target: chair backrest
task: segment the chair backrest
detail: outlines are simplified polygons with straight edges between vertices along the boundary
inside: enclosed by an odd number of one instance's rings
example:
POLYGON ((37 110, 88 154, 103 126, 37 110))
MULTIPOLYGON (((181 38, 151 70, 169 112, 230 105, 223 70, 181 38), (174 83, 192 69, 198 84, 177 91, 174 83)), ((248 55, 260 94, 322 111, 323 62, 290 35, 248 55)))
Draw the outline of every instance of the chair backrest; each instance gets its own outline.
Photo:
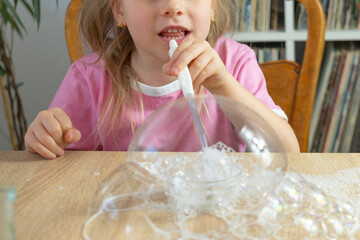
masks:
MULTIPOLYGON (((324 39, 326 22, 325 18, 325 14, 320 0, 296 0, 304 5, 307 13, 308 32, 304 55, 301 65, 292 61, 283 60, 267 62, 259 64, 266 78, 268 90, 277 105, 278 105, 284 110, 288 117, 289 123, 293 128, 299 142, 301 151, 306 153, 307 149, 309 129, 318 79, 323 53, 325 41, 324 39)), ((71 63, 84 56, 84 52, 79 31, 79 21, 80 10, 84 0, 72 0, 69 5, 66 13, 65 22, 65 27, 66 37, 71 63)))
POLYGON ((71 0, 71 1, 67 9, 65 17, 65 32, 68 49, 71 62, 73 62, 81 58, 84 54, 84 50, 79 30, 79 22, 80 12, 83 2, 83 0, 71 0))

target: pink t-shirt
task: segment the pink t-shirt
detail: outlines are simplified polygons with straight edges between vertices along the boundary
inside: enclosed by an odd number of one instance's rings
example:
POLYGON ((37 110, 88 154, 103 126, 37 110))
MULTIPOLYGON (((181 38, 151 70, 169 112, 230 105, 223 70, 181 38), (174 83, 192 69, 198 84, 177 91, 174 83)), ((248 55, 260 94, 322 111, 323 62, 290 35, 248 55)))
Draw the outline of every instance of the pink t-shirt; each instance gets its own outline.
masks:
MULTIPOLYGON (((131 113, 125 111, 118 128, 112 131, 112 135, 104 136, 102 127, 96 128, 97 122, 100 114, 110 90, 110 77, 101 60, 95 63, 99 56, 95 54, 90 54, 73 63, 68 71, 49 108, 58 107, 64 110, 69 116, 74 127, 80 130, 82 137, 80 141, 69 146, 69 149, 83 150, 126 151, 134 135, 132 129, 138 129, 143 121, 141 110, 137 111, 133 109, 131 113)), ((279 106, 275 105, 267 91, 264 77, 257 62, 254 52, 247 46, 226 38, 220 38, 216 44, 215 48, 227 69, 244 87, 261 101, 280 116, 286 118, 285 114, 279 106)), ((190 115, 169 113, 167 121, 159 123, 158 128, 152 129, 153 139, 147 140, 156 145, 148 147, 168 151, 196 151, 200 149, 199 144, 190 115), (161 149, 161 145, 167 145, 165 149, 161 149), (172 144, 167 143, 171 138, 172 144), (166 126, 163 124, 172 124, 166 126)), ((207 106, 209 114, 203 114, 204 126, 208 136, 209 145, 214 144, 220 139, 225 144, 241 152, 245 148, 243 144, 239 144, 236 131, 225 115, 215 103, 207 106)), ((179 81, 178 80, 160 87, 151 87, 140 83, 143 105, 143 111, 145 119, 151 115, 154 111, 168 103, 183 97, 179 81)), ((136 87, 133 87, 133 102, 140 103, 136 87)), ((204 94, 210 94, 206 89, 204 94)))

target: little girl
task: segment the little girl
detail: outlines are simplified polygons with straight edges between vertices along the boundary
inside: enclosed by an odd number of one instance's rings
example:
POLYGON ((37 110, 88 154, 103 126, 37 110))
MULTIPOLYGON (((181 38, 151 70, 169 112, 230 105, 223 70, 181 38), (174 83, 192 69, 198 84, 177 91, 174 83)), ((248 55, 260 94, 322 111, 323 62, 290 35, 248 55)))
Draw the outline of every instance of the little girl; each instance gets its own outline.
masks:
POLYGON ((117 150, 126 151, 136 130, 147 116, 167 102, 183 97, 177 76, 185 67, 189 67, 196 93, 220 95, 240 102, 249 107, 266 120, 279 136, 287 152, 299 152, 299 146, 293 131, 286 120, 286 115, 272 100, 267 91, 264 77, 258 65, 254 52, 247 46, 220 36, 229 31, 233 31, 236 25, 236 16, 235 11, 239 8, 237 0, 85 0, 80 18, 80 29, 85 41, 93 52, 71 65, 48 110, 40 112, 30 125, 25 137, 27 151, 39 153, 46 158, 52 159, 64 155, 64 148, 80 150, 117 150), (170 60, 168 53, 170 39, 175 39, 179 46, 170 60))

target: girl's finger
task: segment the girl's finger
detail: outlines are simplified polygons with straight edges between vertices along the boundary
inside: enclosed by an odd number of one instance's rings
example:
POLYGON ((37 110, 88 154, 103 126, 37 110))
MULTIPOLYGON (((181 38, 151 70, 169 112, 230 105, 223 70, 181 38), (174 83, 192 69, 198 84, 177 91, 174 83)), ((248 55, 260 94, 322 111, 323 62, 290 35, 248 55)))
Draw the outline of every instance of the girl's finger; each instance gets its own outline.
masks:
POLYGON ((64 142, 67 143, 65 144, 74 143, 80 140, 81 139, 81 135, 80 131, 74 128, 71 129, 69 129, 66 133, 65 131, 64 138, 64 142))
POLYGON ((27 141, 26 147, 28 151, 35 153, 37 153, 44 157, 48 159, 54 159, 56 158, 56 154, 52 152, 40 143, 37 139, 33 132, 31 131, 32 132, 28 132, 26 136, 27 136, 27 141))
MULTIPOLYGON (((207 66, 212 60, 213 59, 213 55, 209 52, 204 52, 204 53, 200 55, 189 64, 189 70, 193 81, 198 78, 199 75, 203 73, 204 70, 207 66)), ((211 72, 207 72, 207 76, 211 75, 211 72)))
POLYGON ((70 117, 61 109, 59 108, 54 108, 50 110, 53 114, 55 118, 59 123, 64 133, 73 127, 72 126, 72 125, 70 117))
POLYGON ((40 126, 41 127, 37 127, 35 131, 33 131, 34 135, 39 143, 47 149, 58 156, 62 156, 64 153, 63 146, 63 142, 62 140, 57 142, 54 139, 45 128, 40 126))
POLYGON ((174 53, 173 57, 170 60, 166 67, 166 73, 177 76, 182 70, 201 54, 205 50, 206 44, 199 42, 200 41, 195 42, 185 41, 178 47, 174 53), (189 42, 192 44, 189 45, 188 46, 189 42))
POLYGON ((59 122, 55 117, 53 113, 49 111, 43 111, 39 113, 37 117, 38 121, 34 121, 34 132, 36 132, 35 128, 36 129, 40 129, 44 127, 46 131, 54 140, 60 144, 62 143, 63 133, 62 127, 61 126, 59 122))
POLYGON ((204 67, 193 81, 193 85, 196 90, 202 83, 207 89, 214 87, 211 85, 209 85, 210 82, 209 81, 205 82, 213 73, 216 68, 216 66, 213 66, 216 64, 214 59, 211 59, 205 67, 204 67), (209 83, 207 84, 205 83, 209 83))
POLYGON ((178 57, 180 56, 183 51, 193 44, 194 41, 190 39, 187 39, 187 40, 181 43, 175 51, 172 56, 169 62, 171 64, 172 64, 177 61, 178 57))
POLYGON ((178 71, 178 73, 184 69, 187 66, 194 60, 197 58, 205 51, 204 46, 203 44, 192 44, 192 45, 183 50, 177 59, 176 62, 173 63, 172 67, 173 69, 178 71))

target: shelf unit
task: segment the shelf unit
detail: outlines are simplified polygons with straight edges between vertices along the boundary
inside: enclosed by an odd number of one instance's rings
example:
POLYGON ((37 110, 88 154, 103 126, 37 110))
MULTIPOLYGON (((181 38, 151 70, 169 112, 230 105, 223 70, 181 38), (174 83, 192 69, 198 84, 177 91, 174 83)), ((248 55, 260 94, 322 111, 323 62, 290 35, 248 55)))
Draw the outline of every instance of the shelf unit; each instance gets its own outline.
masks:
MULTIPOLYGON (((285 42, 285 49, 286 59, 294 61, 296 60, 296 42, 306 42, 307 34, 305 30, 296 30, 295 27, 294 4, 294 0, 285 0, 284 7, 284 20, 285 26, 284 31, 257 32, 237 32, 230 36, 233 39, 240 42, 285 42)), ((325 41, 360 41, 360 30, 338 30, 340 31, 327 30, 325 34, 325 41)))

